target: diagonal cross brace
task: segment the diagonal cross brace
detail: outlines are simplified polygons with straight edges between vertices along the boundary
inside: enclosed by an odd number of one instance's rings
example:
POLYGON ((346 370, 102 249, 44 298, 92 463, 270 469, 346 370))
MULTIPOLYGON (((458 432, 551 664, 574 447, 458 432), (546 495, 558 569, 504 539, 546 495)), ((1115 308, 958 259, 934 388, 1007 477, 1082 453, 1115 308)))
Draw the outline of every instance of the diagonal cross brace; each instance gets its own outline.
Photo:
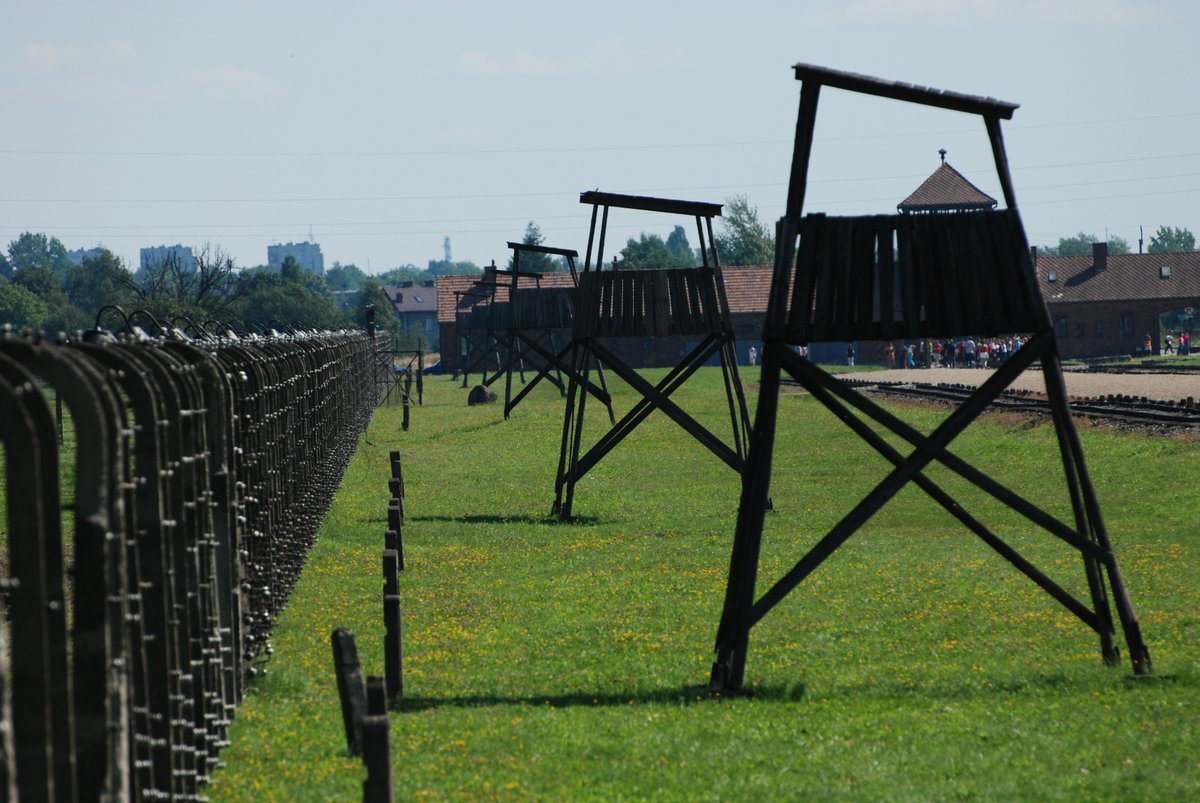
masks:
MULTIPOLYGON (((740 473, 745 460, 668 397, 704 361, 696 360, 665 393, 644 379, 598 342, 590 344, 595 354, 620 377, 643 396, 645 402, 620 421, 615 429, 621 429, 625 434, 655 409, 661 410, 731 468, 740 473), (628 426, 622 426, 628 420, 628 426)), ((577 479, 593 466, 625 436, 623 434, 606 442, 599 443, 580 460, 573 479, 577 479), (598 448, 604 449, 597 454, 598 448)), ((705 355, 705 359, 720 347, 720 342, 717 338, 705 355)))
MULTIPOLYGON (((1038 569, 966 510, 952 497, 922 473, 918 473, 913 481, 950 514, 1096 632, 1107 629, 1105 623, 1094 612, 1038 569)), ((786 368, 816 399, 833 412, 852 430, 896 467, 904 466, 905 457, 857 417, 852 415, 830 392, 837 380, 830 380, 818 369, 807 365, 803 367, 804 379, 797 375, 802 371, 792 371, 794 366, 789 364, 786 368)), ((1107 554, 1089 541, 1083 541, 1090 553, 1107 554)))
MULTIPOLYGON (((1023 360, 1010 360, 988 379, 968 401, 949 416, 925 439, 922 447, 913 452, 902 465, 897 467, 865 497, 751 607, 746 624, 747 628, 756 623, 874 515, 877 511, 941 453, 1015 378, 1024 367, 1023 360)), ((1032 339, 1048 337, 1041 333, 1032 339)))
MULTIPOLYGON (((586 468, 573 475, 576 479, 580 477, 638 426, 655 408, 651 401, 643 395, 629 412, 592 446, 589 454, 594 453, 594 459, 589 462, 586 468)), ((685 383, 719 348, 712 343, 717 336, 711 335, 695 347, 678 365, 673 368, 654 386, 658 391, 668 396, 685 383)))
MULTIPOLYGON (((1111 551, 1084 537, 1076 530, 990 477, 961 458, 946 450, 934 450, 934 459, 1031 521, 1083 553, 1108 565, 1114 559, 1111 551)), ((929 447, 924 435, 842 383, 814 379, 821 372, 808 365, 798 368, 814 381, 820 382, 824 388, 920 449, 929 447)), ((1010 360, 1022 359, 1023 368, 1041 355, 1031 352, 1028 358, 1013 356, 1010 360)), ((789 368, 794 378, 803 383, 795 371, 789 368)), ((838 402, 832 401, 824 405, 837 413, 831 405, 838 402)))

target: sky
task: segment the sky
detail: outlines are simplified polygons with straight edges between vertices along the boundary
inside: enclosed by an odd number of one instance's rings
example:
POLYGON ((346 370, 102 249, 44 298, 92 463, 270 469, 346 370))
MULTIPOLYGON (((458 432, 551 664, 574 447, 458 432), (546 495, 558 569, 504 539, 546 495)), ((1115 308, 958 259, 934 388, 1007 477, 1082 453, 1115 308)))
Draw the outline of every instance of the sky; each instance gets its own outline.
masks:
MULTIPOLYGON (((1051 244, 1080 232, 1147 242, 1160 225, 1200 229, 1200 4, 1190 0, 809 0, 537 2, 239 0, 112 2, 0 1, 0 248, 26 230, 56 236, 70 249, 105 246, 136 268, 139 247, 178 243, 221 248, 242 266, 264 264, 268 244, 314 240, 326 258, 373 273, 442 258, 448 236, 453 260, 504 264, 532 220, 550 245, 586 252, 590 212, 578 195, 589 189, 718 203, 744 194, 769 227, 784 211, 800 87, 790 66, 801 62, 1019 103, 1014 118, 1002 124, 1018 203, 1031 244, 1051 244)), ((821 94, 805 211, 845 214, 888 213, 938 167, 941 147, 949 163, 992 197, 1002 197, 980 118, 826 88, 821 94)), ((609 243, 683 224, 696 246, 690 221, 650 213, 613 211, 609 243)))

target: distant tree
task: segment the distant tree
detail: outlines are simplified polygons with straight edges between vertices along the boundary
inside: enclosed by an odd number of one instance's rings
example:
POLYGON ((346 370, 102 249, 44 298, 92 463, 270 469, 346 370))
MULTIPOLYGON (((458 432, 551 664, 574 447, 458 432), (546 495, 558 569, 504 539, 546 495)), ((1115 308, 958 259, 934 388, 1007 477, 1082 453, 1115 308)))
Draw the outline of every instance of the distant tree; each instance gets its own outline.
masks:
POLYGON ((160 319, 170 319, 181 314, 186 314, 197 320, 226 317, 244 290, 234 260, 220 247, 206 244, 196 256, 194 269, 184 265, 174 252, 161 262, 139 273, 133 286, 141 304, 160 319))
POLYGON ((773 265, 775 248, 774 237, 765 225, 760 222, 756 208, 750 205, 746 196, 736 195, 727 199, 719 223, 720 230, 715 236, 718 254, 722 264, 731 266, 748 265, 773 265))
POLYGON ((48 319, 49 313, 45 302, 32 292, 16 283, 0 276, 0 325, 10 324, 17 330, 28 328, 40 329, 48 319))
POLYGON ((68 273, 64 289, 67 298, 72 304, 90 317, 94 316, 99 309, 110 304, 129 306, 137 295, 132 289, 134 282, 133 276, 118 257, 104 248, 97 257, 85 257, 81 266, 73 266, 68 273))
POLYGON ((665 245, 675 267, 691 267, 697 264, 697 260, 695 253, 689 244, 686 232, 683 226, 676 225, 667 239, 665 245))
POLYGON ((349 318, 354 326, 366 329, 366 308, 369 304, 374 306, 376 327, 390 332, 394 340, 398 340, 403 331, 399 318, 393 314, 391 304, 382 288, 383 286, 376 277, 368 277, 360 289, 349 318))
POLYGON ((1196 237, 1186 228, 1177 228, 1166 226, 1159 226, 1156 232, 1152 235, 1148 251, 1152 253, 1171 252, 1191 252, 1196 250, 1196 237))
POLYGON ((651 268, 666 268, 672 257, 660 235, 642 232, 638 239, 630 238, 625 246, 620 252, 620 266, 624 268, 636 269, 651 268))
POLYGON ((23 267, 14 272, 13 281, 46 301, 51 301, 58 295, 62 293, 57 277, 49 267, 44 265, 35 265, 23 267))
POLYGON ((2 252, 0 252, 0 278, 11 278, 12 271, 12 267, 10 262, 6 255, 2 252))
POLYGON ((87 315, 72 305, 60 287, 55 273, 45 265, 26 266, 14 273, 12 283, 22 288, 38 298, 46 308, 46 313, 39 326, 52 335, 57 332, 72 333, 87 326, 87 315))
MULTIPOLYGON (((408 282, 420 283, 426 281, 435 279, 435 274, 410 264, 406 264, 389 270, 376 277, 382 285, 398 285, 408 282)), ((363 282, 358 282, 353 288, 345 288, 357 290, 361 288, 363 282)), ((368 277, 363 275, 364 282, 368 277)))
POLYGON ((296 283, 301 283, 303 269, 294 256, 290 254, 286 256, 281 264, 280 273, 285 282, 296 283))
MULTIPOLYGON (((520 270, 542 273, 557 271, 557 267, 550 255, 541 253, 526 251, 521 254, 520 261, 520 270)), ((540 229, 534 221, 529 221, 521 243, 525 245, 532 245, 537 246, 544 245, 544 236, 540 229)), ((509 270, 513 268, 513 261, 511 256, 508 263, 509 270)))
MULTIPOLYGON (((1057 246, 1045 246, 1039 247, 1039 253, 1048 256, 1090 256, 1092 252, 1092 245, 1101 241, 1096 236, 1081 232, 1071 237, 1060 238, 1057 246)), ((1108 239, 1108 250, 1110 254, 1128 254, 1130 250, 1129 242, 1124 238, 1114 235, 1108 239)))
POLYGON ((482 269, 474 263, 469 261, 454 261, 448 262, 444 260, 429 260, 427 271, 431 276, 448 275, 473 275, 482 273, 482 269))
POLYGON ((52 272, 61 288, 72 265, 65 246, 57 238, 49 237, 43 233, 24 232, 7 247, 13 273, 29 268, 46 268, 52 272))
POLYGON ((1091 255, 1091 245, 1099 240, 1093 235, 1081 232, 1071 237, 1060 238, 1057 245, 1044 247, 1040 249, 1043 253, 1049 256, 1068 256, 1091 255))
POLYGON ((326 271, 324 275, 326 285, 332 290, 358 290, 367 277, 355 264, 343 265, 335 261, 332 268, 326 271))
POLYGON ((238 298, 231 308, 232 315, 245 323, 263 328, 280 325, 322 329, 346 327, 348 323, 322 278, 313 272, 305 270, 296 263, 288 265, 288 256, 278 273, 245 273, 239 276, 238 298))

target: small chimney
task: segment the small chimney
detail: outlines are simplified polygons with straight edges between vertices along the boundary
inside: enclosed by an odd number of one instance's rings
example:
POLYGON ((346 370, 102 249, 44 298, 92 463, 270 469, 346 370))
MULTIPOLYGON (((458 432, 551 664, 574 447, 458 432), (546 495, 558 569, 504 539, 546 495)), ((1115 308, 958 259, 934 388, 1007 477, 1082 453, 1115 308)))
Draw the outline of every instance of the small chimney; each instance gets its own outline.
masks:
POLYGON ((1038 258, 1038 247, 1035 245, 1030 247, 1030 253, 1032 262, 1035 267, 1037 266, 1038 258))
POLYGON ((1097 242, 1092 244, 1093 268, 1098 271, 1103 271, 1107 269, 1107 262, 1108 250, 1106 242, 1097 242))

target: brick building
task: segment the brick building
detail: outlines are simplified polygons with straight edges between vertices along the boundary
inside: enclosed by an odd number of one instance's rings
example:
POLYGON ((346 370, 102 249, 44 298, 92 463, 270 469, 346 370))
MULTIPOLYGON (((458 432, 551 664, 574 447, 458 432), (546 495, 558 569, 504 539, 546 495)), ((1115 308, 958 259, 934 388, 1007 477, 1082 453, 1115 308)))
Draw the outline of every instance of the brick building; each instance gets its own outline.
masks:
POLYGON ((1196 334, 1197 320, 1193 311, 1200 308, 1200 252, 1180 252, 1108 255, 1106 243, 1095 243, 1089 256, 1038 256, 1034 251, 1034 262, 1041 290, 1054 324, 1061 355, 1067 358, 1099 357, 1142 353, 1145 338, 1149 334, 1152 354, 1160 354, 1163 346, 1162 335, 1169 331, 1175 337, 1182 328, 1196 334))
POLYGON ((397 285, 386 285, 381 288, 391 305, 393 315, 399 319, 404 329, 409 330, 418 329, 423 333, 422 337, 427 348, 434 350, 440 347, 439 336, 437 293, 434 280, 418 283, 407 281, 397 285))

